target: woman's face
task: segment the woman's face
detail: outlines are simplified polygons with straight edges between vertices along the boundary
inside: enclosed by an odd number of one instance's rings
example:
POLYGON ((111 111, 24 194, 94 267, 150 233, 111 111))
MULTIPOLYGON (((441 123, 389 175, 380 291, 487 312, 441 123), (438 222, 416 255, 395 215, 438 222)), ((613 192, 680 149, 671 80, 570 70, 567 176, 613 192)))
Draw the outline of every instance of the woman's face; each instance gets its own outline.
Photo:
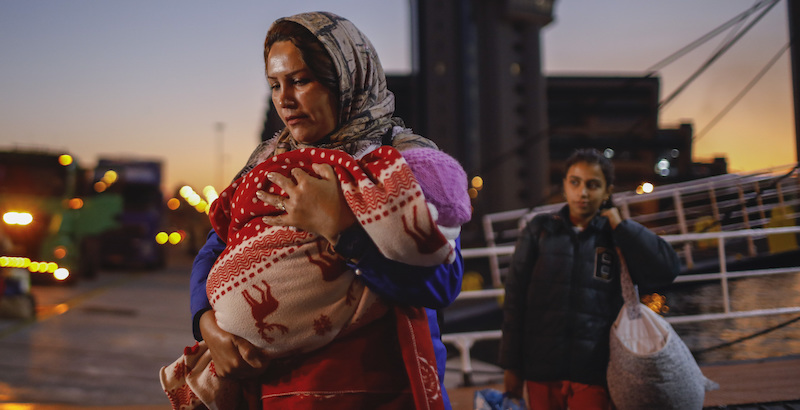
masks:
POLYGON ((591 164, 584 162, 575 162, 568 170, 563 182, 565 195, 570 211, 570 218, 576 226, 585 226, 595 215, 604 201, 609 198, 612 187, 608 186, 599 164, 591 164))
POLYGON ((337 104, 334 93, 317 79, 302 59, 299 49, 290 41, 280 41, 273 44, 268 54, 266 71, 268 82, 272 91, 272 100, 280 117, 295 139, 300 142, 311 144, 320 140, 335 130, 337 126, 337 104))

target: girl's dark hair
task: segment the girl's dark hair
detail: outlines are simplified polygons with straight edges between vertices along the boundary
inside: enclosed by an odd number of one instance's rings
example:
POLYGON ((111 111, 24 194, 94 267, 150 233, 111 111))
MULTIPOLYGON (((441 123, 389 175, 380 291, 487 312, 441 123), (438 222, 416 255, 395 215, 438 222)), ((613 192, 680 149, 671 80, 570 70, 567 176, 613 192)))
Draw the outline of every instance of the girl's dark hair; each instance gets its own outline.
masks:
POLYGON ((582 162, 599 165, 606 181, 607 186, 614 185, 614 168, 613 163, 600 152, 598 150, 589 148, 590 149, 577 149, 566 161, 564 171, 564 176, 575 163, 582 162))
POLYGON ((330 56, 320 41, 307 29, 301 25, 294 22, 284 20, 277 23, 272 26, 267 35, 264 48, 264 59, 266 63, 271 48, 274 43, 282 41, 290 41, 297 47, 301 54, 301 57, 317 80, 332 91, 338 100, 340 92, 339 87, 339 78, 336 69, 330 56))
MULTIPOLYGON (((610 186, 614 184, 614 167, 612 162, 596 149, 578 149, 566 160, 564 172, 565 177, 571 166, 579 162, 584 162, 588 164, 596 164, 600 167, 606 181, 606 187, 610 186)), ((608 199, 601 204, 600 209, 606 209, 614 206, 612 196, 610 193, 608 199)))

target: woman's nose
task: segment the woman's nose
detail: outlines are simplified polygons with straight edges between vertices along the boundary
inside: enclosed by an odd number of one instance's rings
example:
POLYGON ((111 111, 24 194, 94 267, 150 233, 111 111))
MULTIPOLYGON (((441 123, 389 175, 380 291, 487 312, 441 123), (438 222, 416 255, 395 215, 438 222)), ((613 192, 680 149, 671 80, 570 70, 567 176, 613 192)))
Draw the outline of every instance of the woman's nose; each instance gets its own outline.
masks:
POLYGON ((290 108, 294 106, 295 99, 293 97, 292 93, 285 91, 281 91, 277 97, 277 101, 279 106, 285 108, 290 108))

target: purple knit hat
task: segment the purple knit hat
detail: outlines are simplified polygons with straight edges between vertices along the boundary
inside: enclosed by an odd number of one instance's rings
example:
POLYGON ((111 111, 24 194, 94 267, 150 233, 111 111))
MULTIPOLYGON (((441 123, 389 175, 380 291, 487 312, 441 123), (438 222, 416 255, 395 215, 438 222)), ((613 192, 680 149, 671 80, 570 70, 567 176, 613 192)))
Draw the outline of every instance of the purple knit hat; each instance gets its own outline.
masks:
POLYGON ((461 226, 471 219, 471 205, 467 190, 467 174, 456 159, 441 151, 430 148, 415 148, 403 151, 401 153, 417 179, 427 200, 437 208, 439 214, 437 224, 442 226, 451 227, 461 226))

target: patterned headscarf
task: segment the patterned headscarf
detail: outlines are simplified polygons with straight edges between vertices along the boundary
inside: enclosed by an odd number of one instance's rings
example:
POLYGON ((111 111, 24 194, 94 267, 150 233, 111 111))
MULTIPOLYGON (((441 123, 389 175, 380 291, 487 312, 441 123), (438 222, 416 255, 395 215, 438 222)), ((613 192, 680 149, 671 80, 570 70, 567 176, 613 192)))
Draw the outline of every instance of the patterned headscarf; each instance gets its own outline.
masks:
POLYGON ((387 89, 385 75, 375 49, 367 37, 349 20, 329 12, 310 12, 278 19, 272 25, 285 21, 294 22, 306 28, 321 42, 331 58, 339 79, 339 88, 338 127, 332 134, 313 144, 305 144, 295 140, 287 128, 283 129, 274 140, 263 143, 254 151, 241 175, 268 157, 288 151, 311 146, 343 150, 352 155, 357 155, 372 146, 380 145, 382 137, 394 126, 402 126, 402 120, 392 117, 395 106, 394 94, 387 89))

